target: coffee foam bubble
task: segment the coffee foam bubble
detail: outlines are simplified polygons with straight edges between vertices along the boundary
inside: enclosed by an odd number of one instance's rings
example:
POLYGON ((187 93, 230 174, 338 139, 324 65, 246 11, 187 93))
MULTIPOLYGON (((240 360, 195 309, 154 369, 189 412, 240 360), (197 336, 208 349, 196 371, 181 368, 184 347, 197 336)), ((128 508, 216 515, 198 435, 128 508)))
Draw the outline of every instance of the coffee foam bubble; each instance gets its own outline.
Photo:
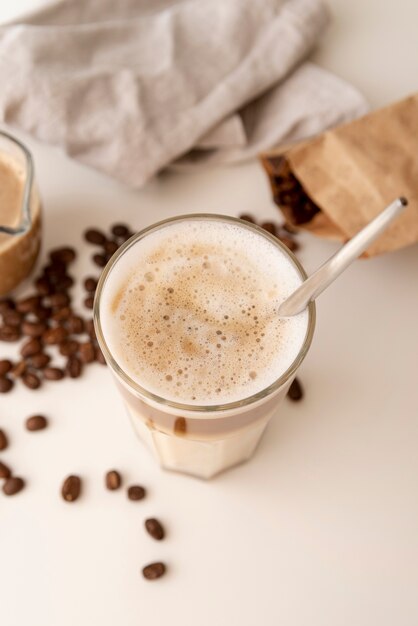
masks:
POLYGON ((270 385, 285 372, 297 356, 306 335, 308 316, 306 311, 295 317, 282 319, 277 316, 278 305, 302 282, 298 272, 283 252, 264 237, 240 225, 207 219, 202 221, 175 222, 147 235, 122 255, 109 274, 102 295, 100 315, 104 337, 113 356, 123 370, 142 387, 166 399, 189 404, 216 404, 232 402, 248 397, 270 385))

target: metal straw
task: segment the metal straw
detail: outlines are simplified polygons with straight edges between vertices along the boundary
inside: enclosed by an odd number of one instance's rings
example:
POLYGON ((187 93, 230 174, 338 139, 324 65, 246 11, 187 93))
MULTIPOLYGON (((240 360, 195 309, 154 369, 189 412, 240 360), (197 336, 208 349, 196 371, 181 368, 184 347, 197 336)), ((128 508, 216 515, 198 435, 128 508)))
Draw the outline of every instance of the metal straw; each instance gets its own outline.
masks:
POLYGON ((365 251, 368 247, 406 207, 408 203, 405 197, 400 197, 393 202, 327 261, 314 273, 280 305, 278 312, 280 316, 287 317, 293 316, 304 310, 310 302, 314 300, 359 256, 365 251))

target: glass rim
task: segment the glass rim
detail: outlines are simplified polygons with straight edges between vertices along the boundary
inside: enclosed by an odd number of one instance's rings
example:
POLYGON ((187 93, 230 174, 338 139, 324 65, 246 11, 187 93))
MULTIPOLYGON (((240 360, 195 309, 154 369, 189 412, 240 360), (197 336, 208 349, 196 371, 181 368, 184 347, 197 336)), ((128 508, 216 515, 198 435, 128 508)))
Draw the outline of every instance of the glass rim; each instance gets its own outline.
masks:
POLYGON ((165 407, 194 414, 223 412, 252 405, 270 396, 287 382, 300 366, 308 351, 312 341, 316 319, 315 302, 310 302, 307 308, 309 317, 306 333, 301 347, 296 357, 285 372, 268 386, 250 396, 232 402, 224 403, 200 405, 183 403, 167 399, 146 389, 129 376, 122 368, 112 354, 105 339, 101 324, 100 311, 101 296, 108 277, 117 261, 135 244, 149 234, 172 223, 193 220, 208 220, 221 221, 238 224, 242 227, 256 232, 268 240, 285 253, 302 278, 306 280, 307 276, 306 272, 296 256, 278 239, 257 225, 241 219, 225 215, 208 213, 195 213, 187 215, 186 214, 164 219, 141 230, 126 241, 114 254, 105 267, 100 277, 96 291, 93 310, 93 316, 96 334, 100 347, 110 367, 120 379, 146 402, 147 400, 165 407))
POLYGON ((5 131, 0 130, 0 137, 4 138, 12 143, 16 146, 23 156, 25 164, 25 182, 20 209, 21 218, 19 224, 13 227, 4 225, 0 225, 0 233, 4 233, 13 236, 19 236, 26 233, 29 229, 32 223, 31 206, 31 195, 34 178, 34 168, 32 155, 25 145, 15 137, 5 131))

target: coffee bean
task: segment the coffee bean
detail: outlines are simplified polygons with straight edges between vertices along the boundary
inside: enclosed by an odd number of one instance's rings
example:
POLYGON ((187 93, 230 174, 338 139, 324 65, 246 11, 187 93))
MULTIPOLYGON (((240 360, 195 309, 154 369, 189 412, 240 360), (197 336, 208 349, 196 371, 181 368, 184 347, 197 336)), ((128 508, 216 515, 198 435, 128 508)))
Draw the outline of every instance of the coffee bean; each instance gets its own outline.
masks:
POLYGON ((20 354, 25 358, 30 357, 41 352, 43 347, 42 344, 38 338, 34 337, 23 344, 20 350, 20 354))
POLYGON ((77 353, 80 345, 78 341, 74 340, 68 340, 60 344, 59 349, 60 354, 64 356, 70 356, 77 353))
POLYGON ((107 255, 111 256, 117 251, 119 247, 117 243, 115 241, 109 240, 110 241, 106 241, 103 247, 107 255))
POLYGON ((53 250, 49 253, 50 258, 53 263, 58 262, 67 265, 73 262, 76 257, 76 253, 74 249, 70 247, 60 247, 62 248, 57 248, 53 250))
POLYGON ((17 311, 15 310, 7 310, 9 311, 5 311, 2 315, 4 324, 8 326, 19 327, 21 324, 23 320, 23 315, 17 311))
POLYGON ((119 224, 114 224, 111 228, 111 232, 114 236, 119 237, 126 237, 129 233, 130 235, 130 230, 126 225, 117 223, 119 224))
POLYGON ((15 364, 12 369, 10 373, 10 375, 14 378, 20 378, 25 373, 27 368, 27 364, 25 360, 21 360, 21 361, 15 364))
POLYGON ((49 281, 46 277, 42 276, 35 281, 35 287, 38 293, 44 296, 46 296, 52 293, 53 289, 53 288, 49 281))
POLYGON ((32 313, 33 316, 39 321, 44 321, 50 318, 52 313, 52 309, 50 307, 38 306, 32 313))
POLYGON ((24 479, 14 476, 8 478, 3 485, 3 493, 7 496, 12 496, 20 492, 24 488, 25 484, 23 480, 24 479))
POLYGON ((9 467, 2 462, 0 460, 0 479, 8 479, 11 475, 11 471, 9 467))
POLYGON ((250 223, 255 223, 254 217, 248 214, 242 214, 238 216, 240 219, 246 221, 250 223))
POLYGON ((41 304, 41 296, 37 295, 28 297, 16 303, 16 308, 19 312, 24 314, 35 311, 37 307, 41 304))
POLYGON ((101 254, 94 254, 92 257, 93 262, 98 266, 103 268, 107 263, 107 259, 105 255, 101 254))
POLYGON ((95 331, 94 324, 93 320, 87 320, 85 323, 85 329, 87 333, 93 340, 97 340, 95 331))
POLYGON ((60 368, 56 367, 52 367, 48 366, 49 367, 45 367, 43 371, 43 375, 46 380, 55 381, 61 380, 65 375, 64 371, 60 368))
POLYGON ((277 236, 278 229, 277 228, 276 224, 275 224, 272 222, 264 222, 260 224, 261 228, 262 228, 271 234, 275 236, 277 236))
POLYGON ((43 272, 44 276, 48 278, 52 284, 56 284, 61 279, 67 275, 67 268, 65 264, 61 262, 52 262, 44 267, 43 272))
POLYGON ((62 486, 61 493, 64 500, 68 502, 72 502, 78 499, 80 495, 81 491, 81 480, 79 476, 73 475, 69 475, 65 480, 62 486))
POLYGON ((80 360, 75 356, 70 356, 67 362, 65 369, 66 374, 71 378, 77 378, 81 375, 82 371, 82 364, 80 360))
POLYGON ((98 347, 96 347, 95 352, 95 360, 99 363, 103 365, 107 365, 106 360, 100 348, 98 347))
POLYGON ((14 385, 14 381, 9 378, 5 376, 4 377, 0 377, 0 393, 5 393, 10 392, 14 385))
POLYGON ((89 296, 84 299, 84 304, 87 308, 92 309, 93 309, 94 305, 94 296, 89 296))
POLYGON ((18 327, 8 326, 0 326, 0 341, 10 342, 14 342, 19 340, 21 336, 21 332, 18 327))
MULTIPOLYGON (((66 306, 61 308, 55 309, 51 316, 51 319, 55 321, 60 322, 68 320, 72 315, 73 313, 71 308, 66 306)), ((56 295, 60 295, 62 294, 58 294, 56 295)))
POLYGON ((79 347, 79 356, 80 360, 84 363, 90 363, 94 361, 95 359, 95 348, 92 342, 84 342, 86 343, 81 343, 79 347))
POLYGON ((287 396, 293 401, 300 401, 303 397, 303 390, 300 381, 296 378, 295 377, 291 384, 287 393, 287 396))
POLYGON ((0 451, 1 451, 5 450, 8 446, 8 439, 4 430, 0 429, 0 451))
POLYGON ((283 236, 285 235, 280 235, 279 239, 290 250, 294 252, 298 250, 299 248, 299 244, 294 240, 289 237, 283 236))
POLYGON ((76 315, 72 315, 68 318, 67 323, 67 328, 70 334, 79 334, 83 333, 85 329, 84 320, 79 316, 76 315))
POLYGON ((57 293, 51 295, 47 298, 45 299, 48 306, 52 307, 53 308, 60 308, 68 306, 70 302, 70 297, 65 293, 57 293))
POLYGON ((48 424, 47 418, 42 415, 34 415, 26 418, 26 429, 32 432, 42 430, 46 428, 48 424))
POLYGON ((29 359, 29 364, 35 368, 36 369, 42 369, 48 365, 51 359, 52 358, 48 355, 44 353, 40 353, 33 356, 29 359))
POLYGON ((295 234, 298 232, 296 228, 291 224, 287 222, 283 223, 281 228, 286 232, 289 234, 295 234))
POLYGON ((0 314, 2 314, 6 311, 15 309, 15 304, 13 300, 9 298, 2 298, 4 299, 0 299, 0 314))
POLYGON ((47 328, 46 324, 42 322, 36 322, 24 321, 22 325, 22 330, 23 334, 32 337, 39 337, 44 333, 47 328))
POLYGON ((100 231, 96 229, 88 229, 84 234, 84 238, 90 243, 97 245, 102 245, 105 243, 106 239, 105 235, 100 231))
POLYGON ((141 486, 136 485, 129 487, 127 491, 128 497, 128 498, 133 501, 137 501, 141 500, 145 497, 146 493, 145 489, 141 486))
POLYGON ((112 490, 116 490, 120 488, 121 484, 121 476, 118 471, 114 470, 112 470, 107 472, 105 478, 105 482, 107 489, 112 490))
POLYGON ((97 281, 95 278, 91 277, 87 277, 84 281, 84 287, 86 291, 91 293, 96 291, 97 286, 97 281))
POLYGON ((12 363, 10 360, 6 359, 2 359, 1 361, 0 359, 0 377, 3 376, 9 372, 12 368, 12 363))
POLYGON ((57 345, 63 343, 67 338, 68 333, 66 329, 60 326, 60 327, 51 328, 45 331, 42 337, 45 344, 52 345, 57 345))
POLYGON ((60 293, 64 293, 73 286, 74 282, 73 277, 67 275, 57 280, 55 287, 55 291, 60 293))
POLYGON ((164 538, 165 534, 164 530, 161 524, 157 519, 153 518, 145 519, 145 527, 147 531, 153 538, 157 540, 161 540, 164 538))
POLYGON ((148 565, 143 568, 142 571, 143 576, 148 580, 154 580, 159 578, 163 576, 166 571, 166 567, 164 563, 160 562, 156 562, 148 565))
POLYGON ((23 376, 22 378, 22 382, 30 389, 34 390, 38 389, 41 385, 41 381, 37 375, 31 372, 26 372, 23 376))

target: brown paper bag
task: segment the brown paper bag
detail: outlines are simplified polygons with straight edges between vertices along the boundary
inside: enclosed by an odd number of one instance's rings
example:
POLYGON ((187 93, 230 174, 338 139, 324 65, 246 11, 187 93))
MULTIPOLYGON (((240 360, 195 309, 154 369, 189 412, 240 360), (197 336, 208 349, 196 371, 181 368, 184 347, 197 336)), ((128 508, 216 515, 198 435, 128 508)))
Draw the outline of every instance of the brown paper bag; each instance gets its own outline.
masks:
POLYGON ((399 196, 405 196, 410 204, 405 211, 369 249, 366 254, 370 256, 407 246, 418 241, 418 93, 392 105, 371 113, 355 121, 328 131, 317 137, 287 149, 280 149, 261 155, 262 162, 269 176, 275 201, 280 207, 290 225, 304 228, 320 236, 345 241, 352 237, 391 202, 399 196))

